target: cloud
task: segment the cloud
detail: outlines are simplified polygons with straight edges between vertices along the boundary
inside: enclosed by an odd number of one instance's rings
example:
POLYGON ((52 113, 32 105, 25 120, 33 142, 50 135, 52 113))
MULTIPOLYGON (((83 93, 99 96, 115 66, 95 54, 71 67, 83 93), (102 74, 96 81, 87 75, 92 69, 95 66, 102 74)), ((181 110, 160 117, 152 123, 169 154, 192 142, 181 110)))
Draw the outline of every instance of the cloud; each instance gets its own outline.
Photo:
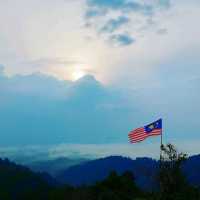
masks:
POLYGON ((124 132, 127 132, 130 126, 126 124, 132 122, 126 119, 125 115, 129 114, 132 108, 127 112, 126 98, 121 95, 119 100, 119 94, 103 86, 90 75, 84 77, 75 82, 59 81, 57 79, 41 74, 33 74, 29 75, 17 75, 9 78, 3 75, 0 79, 0 120, 2 125, 0 135, 3 140, 0 141, 1 145, 14 145, 37 144, 56 144, 64 142, 69 143, 101 143, 119 140, 123 137, 124 132), (113 124, 119 124, 118 121, 122 123, 120 126, 113 124), (117 132, 118 137, 115 136, 117 132))
MULTIPOLYGON (((164 141, 195 139, 200 137, 196 131, 200 128, 198 119, 200 108, 197 106, 200 100, 199 92, 199 77, 190 80, 183 80, 179 83, 170 81, 170 84, 157 85, 153 86, 150 84, 152 80, 143 88, 133 90, 134 85, 131 86, 131 90, 117 90, 112 87, 104 86, 91 75, 87 75, 75 82, 65 81, 60 81, 54 78, 42 74, 18 75, 8 78, 3 73, 0 77, 0 112, 1 130, 0 135, 2 139, 0 142, 1 146, 23 145, 56 144, 62 143, 99 144, 122 143, 128 143, 127 133, 132 129, 146 124, 158 118, 163 117, 164 125, 164 141), (187 116, 182 114, 187 112, 187 116)), ((155 83, 160 80, 154 80, 155 83)))
POLYGON ((171 6, 171 0, 159 0, 158 3, 161 7, 168 8, 171 6))
POLYGON ((93 9, 94 8, 97 10, 104 10, 108 12, 109 10, 113 10, 120 11, 125 13, 130 12, 139 12, 145 15, 150 15, 157 11, 156 10, 156 9, 161 8, 169 8, 171 5, 170 0, 160 0, 146 1, 140 0, 142 1, 130 0, 132 1, 126 0, 108 0, 110 1, 104 0, 87 0, 87 5, 88 7, 93 9))
POLYGON ((74 60, 67 60, 64 58, 42 58, 34 60, 26 61, 19 63, 20 64, 30 65, 35 66, 42 67, 40 66, 51 65, 68 65, 83 64, 83 62, 74 60))
POLYGON ((137 10, 141 9, 140 3, 139 5, 137 2, 132 2, 125 0, 108 0, 110 1, 104 0, 87 0, 87 5, 90 7, 96 7, 102 9, 108 9, 119 10, 128 11, 133 10, 137 10))
POLYGON ((4 74, 4 66, 0 64, 0 76, 4 74))
POLYGON ((85 14, 85 18, 88 19, 95 17, 104 15, 105 13, 106 12, 99 9, 90 9, 88 10, 87 10, 85 14))
POLYGON ((122 143, 114 144, 66 144, 46 145, 40 146, 41 145, 33 146, 29 145, 23 148, 17 147, 8 148, 4 147, 0 147, 0 153, 1 157, 5 157, 25 163, 28 163, 36 161, 44 160, 53 159, 61 157, 65 157, 74 159, 74 158, 78 159, 82 158, 93 159, 100 158, 112 155, 118 155, 125 156, 133 158, 140 157, 147 157, 147 156, 151 157, 158 158, 159 139, 153 145, 151 137, 145 144, 135 145, 134 150, 131 144, 124 144, 122 143), (148 149, 148 152, 145 150, 148 149))
POLYGON ((168 33, 167 29, 164 28, 162 29, 157 30, 157 34, 162 35, 164 35, 168 33))
MULTIPOLYGON (((84 73, 89 73, 94 74, 96 70, 89 69, 88 65, 83 60, 76 58, 78 59, 70 59, 58 57, 41 57, 43 58, 33 59, 21 59, 14 62, 9 63, 10 65, 5 69, 5 73, 10 76, 20 73, 23 74, 29 74, 36 73, 47 74, 51 76, 53 76, 59 79, 69 80, 73 80, 73 75, 72 77, 73 72, 78 70, 80 71, 84 71, 84 73)), ((8 62, 7 65, 8 66, 8 62)))
POLYGON ((132 37, 127 34, 115 34, 117 35, 112 35, 110 38, 111 42, 118 44, 120 46, 126 46, 131 44, 135 42, 135 41, 132 37))
MULTIPOLYGON (((120 34, 125 30, 130 32, 132 34, 133 30, 137 30, 133 26, 137 27, 139 23, 134 24, 138 17, 144 21, 146 21, 145 26, 142 22, 139 29, 135 32, 141 32, 138 30, 147 29, 147 27, 152 27, 156 24, 155 15, 169 9, 171 6, 170 0, 163 0, 141 1, 115 0, 108 1, 106 0, 87 0, 86 19, 85 17, 86 23, 91 25, 86 27, 90 28, 94 28, 97 32, 108 34, 108 36, 105 36, 112 39, 109 34, 115 31, 120 31, 120 34), (121 26, 128 23, 128 22, 134 25, 129 27, 121 26), (115 18, 111 17, 115 15, 115 18)), ((134 42, 127 42, 126 45, 130 45, 134 42)))
MULTIPOLYGON (((80 6, 65 4, 58 2, 51 1, 50 9, 54 14, 49 17, 49 6, 42 1, 36 1, 21 1, 14 6, 10 6, 9 1, 4 1, 5 7, 0 5, 0 22, 2 29, 0 36, 1 44, 0 55, 1 63, 6 66, 5 71, 11 74, 31 74, 29 75, 19 75, 7 78, 1 71, 0 80, 0 120, 2 128, 1 134, 1 144, 13 144, 75 142, 89 143, 102 142, 127 142, 127 133, 130 128, 142 125, 162 115, 165 120, 166 141, 175 138, 182 140, 183 137, 196 139, 200 137, 196 130, 200 129, 198 120, 200 111, 199 102, 200 102, 199 89, 200 64, 199 59, 200 44, 198 39, 200 34, 199 26, 194 23, 199 17, 199 1, 174 1, 169 12, 165 12, 167 7, 160 5, 152 17, 153 22, 150 28, 143 31, 137 31, 146 21, 149 16, 139 12, 130 12, 126 14, 119 9, 106 9, 106 14, 87 19, 93 25, 87 30, 80 26, 85 22, 82 18, 86 11, 84 5, 80 6), (64 61, 81 61, 87 64, 88 69, 94 71, 97 78, 117 88, 124 88, 113 92, 113 88, 103 86, 91 81, 86 85, 84 81, 76 82, 61 81, 43 74, 34 74, 35 70, 60 77, 68 78, 66 71, 55 71, 61 68, 60 64, 64 61), (129 18, 130 22, 109 33, 99 34, 99 30, 111 19, 117 19, 121 16, 129 18), (101 39, 111 42, 112 36, 127 33, 136 41, 124 49, 115 47, 120 43, 114 36, 116 45, 106 45, 101 39), (169 32, 162 37, 155 32, 161 28, 169 32), (44 68, 40 63, 56 65, 52 68, 48 66, 44 68), (85 35, 93 37, 93 41, 84 40, 85 35), (24 9, 23 3, 32 5, 24 9), (66 58, 56 62, 53 58, 66 58), (44 61, 39 58, 52 58, 48 61, 44 61), (19 61, 27 60, 21 67, 19 61), (14 17, 9 18, 11 11, 14 17), (4 23, 6 18, 10 23, 4 23), (29 68, 33 63, 35 67, 29 68), (37 12, 40 7, 42 12, 37 12)), ((159 2, 151 0, 145 2, 159 2)), ((99 8, 89 7, 93 9, 99 8)))
MULTIPOLYGON (((29 145, 21 147, 0 147, 0 154, 2 158, 8 158, 17 162, 20 163, 26 164, 43 160, 55 159, 61 157, 76 159, 84 158, 89 159, 95 159, 109 156, 114 155, 119 156, 117 155, 129 157, 135 159, 139 157, 149 157, 159 159, 159 148, 160 144, 159 137, 150 138, 142 143, 132 145, 132 144, 121 143, 113 144, 65 144, 65 143, 53 145, 29 145)), ((199 154, 200 149, 199 144, 199 140, 188 139, 190 140, 179 141, 181 140, 174 140, 173 143, 179 150, 188 154, 188 155, 192 155, 199 154)))
POLYGON ((102 27, 101 32, 112 32, 116 30, 122 26, 123 25, 128 23, 129 22, 129 18, 128 18, 124 16, 120 16, 116 19, 111 19, 102 27))

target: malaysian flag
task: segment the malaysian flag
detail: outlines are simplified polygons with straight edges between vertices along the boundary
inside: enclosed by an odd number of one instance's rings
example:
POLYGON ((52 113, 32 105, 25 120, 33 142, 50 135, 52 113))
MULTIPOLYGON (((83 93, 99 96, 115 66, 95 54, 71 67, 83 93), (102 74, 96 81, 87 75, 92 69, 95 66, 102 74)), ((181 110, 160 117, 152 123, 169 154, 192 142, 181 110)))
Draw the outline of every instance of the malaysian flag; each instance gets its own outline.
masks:
POLYGON ((129 139, 131 143, 141 142, 142 141, 148 137, 151 136, 161 135, 162 133, 162 119, 160 119, 156 121, 143 127, 138 128, 131 131, 128 136, 129 136, 129 139))

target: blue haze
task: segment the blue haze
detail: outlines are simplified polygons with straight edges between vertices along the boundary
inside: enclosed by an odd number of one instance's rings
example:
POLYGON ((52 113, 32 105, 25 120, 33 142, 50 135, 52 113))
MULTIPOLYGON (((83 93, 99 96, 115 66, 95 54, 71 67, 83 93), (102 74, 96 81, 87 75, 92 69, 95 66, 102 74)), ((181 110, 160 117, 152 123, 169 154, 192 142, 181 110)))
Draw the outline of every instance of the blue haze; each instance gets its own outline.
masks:
POLYGON ((121 143, 128 143, 127 134, 132 129, 150 122, 161 117, 163 118, 164 134, 165 141, 186 141, 191 142, 200 140, 199 132, 200 128, 199 118, 200 108, 198 105, 200 101, 199 88, 200 79, 198 77, 187 80, 165 82, 165 84, 160 86, 142 88, 124 92, 112 87, 104 86, 92 76, 88 75, 75 82, 67 81, 60 81, 56 79, 42 74, 23 75, 17 75, 9 78, 4 75, 2 70, 0 77, 0 122, 1 126, 0 133, 0 144, 4 146, 15 145, 44 144, 75 143, 89 144, 90 143, 96 144, 121 143))

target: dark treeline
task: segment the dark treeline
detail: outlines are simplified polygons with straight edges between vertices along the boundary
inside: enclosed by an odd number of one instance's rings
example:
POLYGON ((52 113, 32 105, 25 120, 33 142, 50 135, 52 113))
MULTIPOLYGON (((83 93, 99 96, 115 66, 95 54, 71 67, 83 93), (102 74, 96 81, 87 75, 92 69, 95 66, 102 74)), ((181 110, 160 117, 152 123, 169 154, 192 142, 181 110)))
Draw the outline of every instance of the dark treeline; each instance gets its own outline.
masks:
POLYGON ((179 152, 175 149, 173 145, 169 144, 161 147, 163 152, 162 158, 160 164, 160 170, 155 178, 157 183, 157 188, 153 191, 144 191, 135 184, 134 174, 128 171, 119 175, 114 171, 105 179, 90 186, 73 187, 68 185, 61 185, 58 183, 47 174, 41 173, 35 173, 25 167, 20 166, 13 163, 8 160, 0 160, 0 200, 135 200, 196 200, 200 199, 200 191, 198 187, 190 186, 182 172, 182 165, 187 159, 187 155, 179 152))

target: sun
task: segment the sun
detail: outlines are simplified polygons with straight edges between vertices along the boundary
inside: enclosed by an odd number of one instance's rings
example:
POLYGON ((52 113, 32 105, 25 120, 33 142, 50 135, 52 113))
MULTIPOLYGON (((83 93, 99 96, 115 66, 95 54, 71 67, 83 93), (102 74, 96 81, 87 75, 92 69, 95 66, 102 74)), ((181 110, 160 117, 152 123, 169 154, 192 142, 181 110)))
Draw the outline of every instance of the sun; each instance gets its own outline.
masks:
POLYGON ((72 80, 76 81, 77 80, 84 76, 85 75, 87 74, 83 71, 81 70, 76 70, 74 71, 73 71, 71 76, 72 78, 72 80))

